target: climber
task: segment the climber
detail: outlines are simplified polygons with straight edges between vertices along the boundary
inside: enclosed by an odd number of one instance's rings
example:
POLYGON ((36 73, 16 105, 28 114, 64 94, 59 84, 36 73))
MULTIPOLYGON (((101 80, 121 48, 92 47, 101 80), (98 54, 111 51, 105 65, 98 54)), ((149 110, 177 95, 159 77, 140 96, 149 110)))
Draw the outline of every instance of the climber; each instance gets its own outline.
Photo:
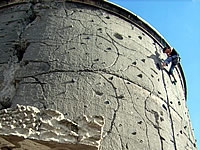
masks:
POLYGON ((165 65, 166 67, 170 62, 171 64, 169 71, 169 75, 171 80, 171 75, 174 79, 174 81, 170 80, 173 82, 172 83, 176 84, 177 80, 176 80, 174 75, 173 72, 174 69, 176 65, 180 62, 180 58, 178 53, 176 52, 174 48, 170 47, 164 47, 163 49, 163 53, 166 53, 167 55, 167 59, 162 62, 162 67, 163 69, 165 65))

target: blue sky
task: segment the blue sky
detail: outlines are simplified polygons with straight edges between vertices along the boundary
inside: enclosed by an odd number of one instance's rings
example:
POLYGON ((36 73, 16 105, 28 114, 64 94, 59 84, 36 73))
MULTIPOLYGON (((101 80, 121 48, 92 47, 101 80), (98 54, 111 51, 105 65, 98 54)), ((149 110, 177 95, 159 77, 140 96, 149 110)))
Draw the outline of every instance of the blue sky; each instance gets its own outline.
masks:
POLYGON ((187 104, 189 111, 190 116, 194 130, 196 141, 197 139, 197 147, 200 148, 200 97, 200 63, 200 0, 110 0, 110 2, 117 4, 120 6, 125 8, 139 16, 147 22, 157 30, 168 42, 168 43, 178 51, 181 57, 181 63, 185 74, 187 86, 187 104))

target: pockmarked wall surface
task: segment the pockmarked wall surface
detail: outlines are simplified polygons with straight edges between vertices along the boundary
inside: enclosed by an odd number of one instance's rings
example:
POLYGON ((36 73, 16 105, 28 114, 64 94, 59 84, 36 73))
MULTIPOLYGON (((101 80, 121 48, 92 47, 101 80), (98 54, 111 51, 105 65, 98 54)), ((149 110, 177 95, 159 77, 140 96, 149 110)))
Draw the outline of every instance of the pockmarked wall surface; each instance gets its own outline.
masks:
MULTIPOLYGON (((15 108, 19 105, 29 106, 44 111, 48 109, 61 112, 65 118, 75 121, 78 116, 103 116, 105 123, 102 132, 99 129, 99 135, 102 134, 101 141, 95 149, 106 150, 197 150, 188 111, 186 104, 186 98, 187 92, 184 75, 180 64, 175 68, 174 73, 177 80, 177 85, 172 84, 167 72, 168 68, 164 68, 167 70, 160 70, 159 63, 167 57, 162 52, 162 48, 168 44, 159 33, 144 21, 133 14, 109 2, 88 0, 54 1, 47 0, 37 1, 25 1, 1 1, 0 8, 0 102, 1 116, 7 110, 15 108)), ((20 149, 20 142, 17 144, 6 136, 12 135, 11 129, 7 129, 10 131, 5 133, 0 129, 1 138, 8 141, 20 149)), ((0 128, 4 128, 3 124, 5 120, 1 119, 0 128)), ((44 149, 50 149, 46 143, 44 149)), ((64 140, 58 139, 58 143, 64 140)), ((65 149, 73 148, 65 146, 65 149)))

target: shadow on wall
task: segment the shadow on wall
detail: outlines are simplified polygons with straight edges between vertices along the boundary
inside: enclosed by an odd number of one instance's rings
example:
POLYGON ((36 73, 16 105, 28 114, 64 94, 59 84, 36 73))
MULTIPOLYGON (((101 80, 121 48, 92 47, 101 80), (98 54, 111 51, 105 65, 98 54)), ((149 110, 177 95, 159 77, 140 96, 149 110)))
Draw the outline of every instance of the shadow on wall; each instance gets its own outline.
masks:
POLYGON ((160 59, 160 55, 156 50, 155 55, 153 54, 149 56, 146 57, 149 58, 153 60, 155 65, 158 70, 162 69, 161 68, 161 62, 164 60, 160 59))

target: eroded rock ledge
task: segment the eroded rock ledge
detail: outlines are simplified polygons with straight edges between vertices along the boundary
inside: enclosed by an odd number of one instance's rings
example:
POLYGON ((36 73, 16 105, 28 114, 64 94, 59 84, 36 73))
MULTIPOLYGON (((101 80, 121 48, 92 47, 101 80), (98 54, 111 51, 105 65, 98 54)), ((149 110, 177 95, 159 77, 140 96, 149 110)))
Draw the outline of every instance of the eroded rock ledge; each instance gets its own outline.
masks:
POLYGON ((101 116, 84 116, 79 117, 74 121, 65 118, 63 114, 57 111, 49 109, 40 110, 35 107, 29 106, 18 105, 14 108, 5 109, 0 111, 0 149, 11 149, 15 150, 24 149, 40 149, 46 150, 50 149, 75 150, 81 149, 94 150, 98 150, 100 145, 104 123, 104 118, 101 116))

